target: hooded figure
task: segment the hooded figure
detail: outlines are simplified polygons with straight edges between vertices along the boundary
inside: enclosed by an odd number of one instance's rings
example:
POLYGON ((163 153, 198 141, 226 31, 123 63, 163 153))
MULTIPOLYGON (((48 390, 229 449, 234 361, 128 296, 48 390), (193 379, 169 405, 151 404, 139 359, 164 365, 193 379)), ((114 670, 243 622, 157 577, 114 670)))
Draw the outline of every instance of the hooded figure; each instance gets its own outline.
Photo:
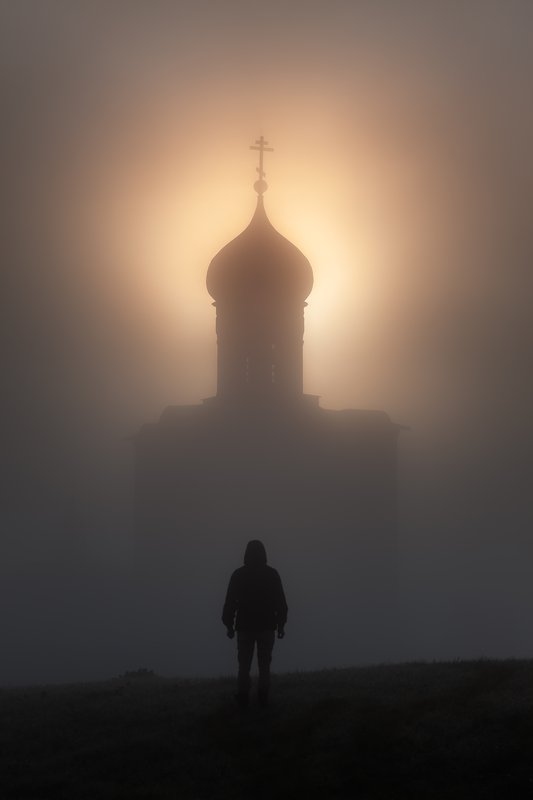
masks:
POLYGON ((259 673, 258 690, 258 697, 260 704, 267 705, 270 680, 270 666, 276 630, 279 639, 283 638, 288 609, 280 577, 277 571, 268 565, 265 547, 260 540, 252 540, 247 545, 244 556, 244 566, 235 570, 230 579, 223 610, 222 620, 227 629, 228 638, 233 638, 235 629, 237 633, 239 673, 237 699, 242 706, 247 706, 250 686, 250 670, 256 642, 259 673))

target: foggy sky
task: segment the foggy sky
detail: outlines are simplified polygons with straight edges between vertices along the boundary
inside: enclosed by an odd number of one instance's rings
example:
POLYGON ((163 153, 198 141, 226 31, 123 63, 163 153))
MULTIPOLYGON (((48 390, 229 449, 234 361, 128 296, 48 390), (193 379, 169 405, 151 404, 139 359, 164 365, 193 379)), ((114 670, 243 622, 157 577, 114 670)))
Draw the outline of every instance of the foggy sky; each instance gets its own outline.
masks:
MULTIPOLYGON (((3 220, 4 478, 2 568, 11 628, 25 631, 20 652, 33 652, 35 608, 52 604, 57 575, 123 567, 131 518, 131 434, 170 404, 197 402, 215 391, 214 313, 204 283, 210 257, 247 224, 253 210, 254 167, 248 145, 262 133, 277 148, 267 164, 267 207, 272 222, 310 258, 316 277, 306 314, 305 387, 328 407, 380 407, 411 430, 401 435, 402 550, 405 586, 430 595, 426 620, 418 623, 408 656, 531 655, 530 545, 532 277, 533 8, 529 2, 182 2, 35 2, 1 4, 3 220), (470 617, 473 621, 458 638, 437 633, 438 621, 470 617)), ((39 679, 39 665, 25 673, 15 647, 4 680, 39 679)), ((43 676, 69 676, 48 663, 43 676)))

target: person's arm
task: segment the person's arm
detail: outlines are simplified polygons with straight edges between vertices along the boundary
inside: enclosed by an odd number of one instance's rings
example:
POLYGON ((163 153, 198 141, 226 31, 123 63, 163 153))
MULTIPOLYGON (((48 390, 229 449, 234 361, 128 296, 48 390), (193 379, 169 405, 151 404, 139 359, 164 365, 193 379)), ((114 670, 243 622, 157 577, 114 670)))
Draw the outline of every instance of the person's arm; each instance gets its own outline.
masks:
POLYGON ((227 634, 229 638, 233 638, 234 634, 234 621, 237 608, 236 585, 235 575, 233 574, 230 579, 226 595, 222 616, 222 621, 227 629, 227 634))
POLYGON ((277 577, 276 600, 276 614, 278 638, 284 638, 284 628, 287 620, 288 608, 280 576, 276 573, 277 577))

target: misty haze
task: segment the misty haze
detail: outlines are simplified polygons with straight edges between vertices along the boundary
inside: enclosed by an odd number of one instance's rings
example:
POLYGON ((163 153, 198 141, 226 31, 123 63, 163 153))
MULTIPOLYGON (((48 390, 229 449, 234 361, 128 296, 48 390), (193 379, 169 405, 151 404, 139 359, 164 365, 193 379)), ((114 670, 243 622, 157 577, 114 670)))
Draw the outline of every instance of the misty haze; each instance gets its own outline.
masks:
POLYGON ((235 643, 226 638, 221 616, 227 583, 250 540, 260 539, 283 580, 289 609, 285 638, 274 645, 273 668, 278 672, 426 659, 532 657, 531 445, 532 132, 533 9, 526 3, 407 3, 276 3, 6 3, 2 5, 2 81, 4 408, 1 570, 3 607, 1 681, 3 685, 106 679, 144 667, 164 676, 232 676, 236 671, 235 643), (258 275, 254 298, 232 267, 268 251, 281 270, 258 275), (257 153, 248 149, 263 135, 274 149, 264 151, 267 192, 257 153), (268 315, 260 304, 270 291, 268 315))

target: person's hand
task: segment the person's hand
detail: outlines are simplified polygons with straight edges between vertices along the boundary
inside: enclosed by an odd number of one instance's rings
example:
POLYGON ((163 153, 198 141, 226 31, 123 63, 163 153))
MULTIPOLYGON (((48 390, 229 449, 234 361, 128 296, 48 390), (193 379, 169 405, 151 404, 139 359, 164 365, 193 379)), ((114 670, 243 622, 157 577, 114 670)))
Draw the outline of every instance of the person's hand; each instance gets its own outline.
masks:
POLYGON ((285 634, 284 628, 278 628, 277 635, 278 639, 280 639, 284 638, 285 634))
POLYGON ((226 634, 229 639, 233 639, 235 635, 235 632, 233 628, 229 628, 228 626, 226 634))

